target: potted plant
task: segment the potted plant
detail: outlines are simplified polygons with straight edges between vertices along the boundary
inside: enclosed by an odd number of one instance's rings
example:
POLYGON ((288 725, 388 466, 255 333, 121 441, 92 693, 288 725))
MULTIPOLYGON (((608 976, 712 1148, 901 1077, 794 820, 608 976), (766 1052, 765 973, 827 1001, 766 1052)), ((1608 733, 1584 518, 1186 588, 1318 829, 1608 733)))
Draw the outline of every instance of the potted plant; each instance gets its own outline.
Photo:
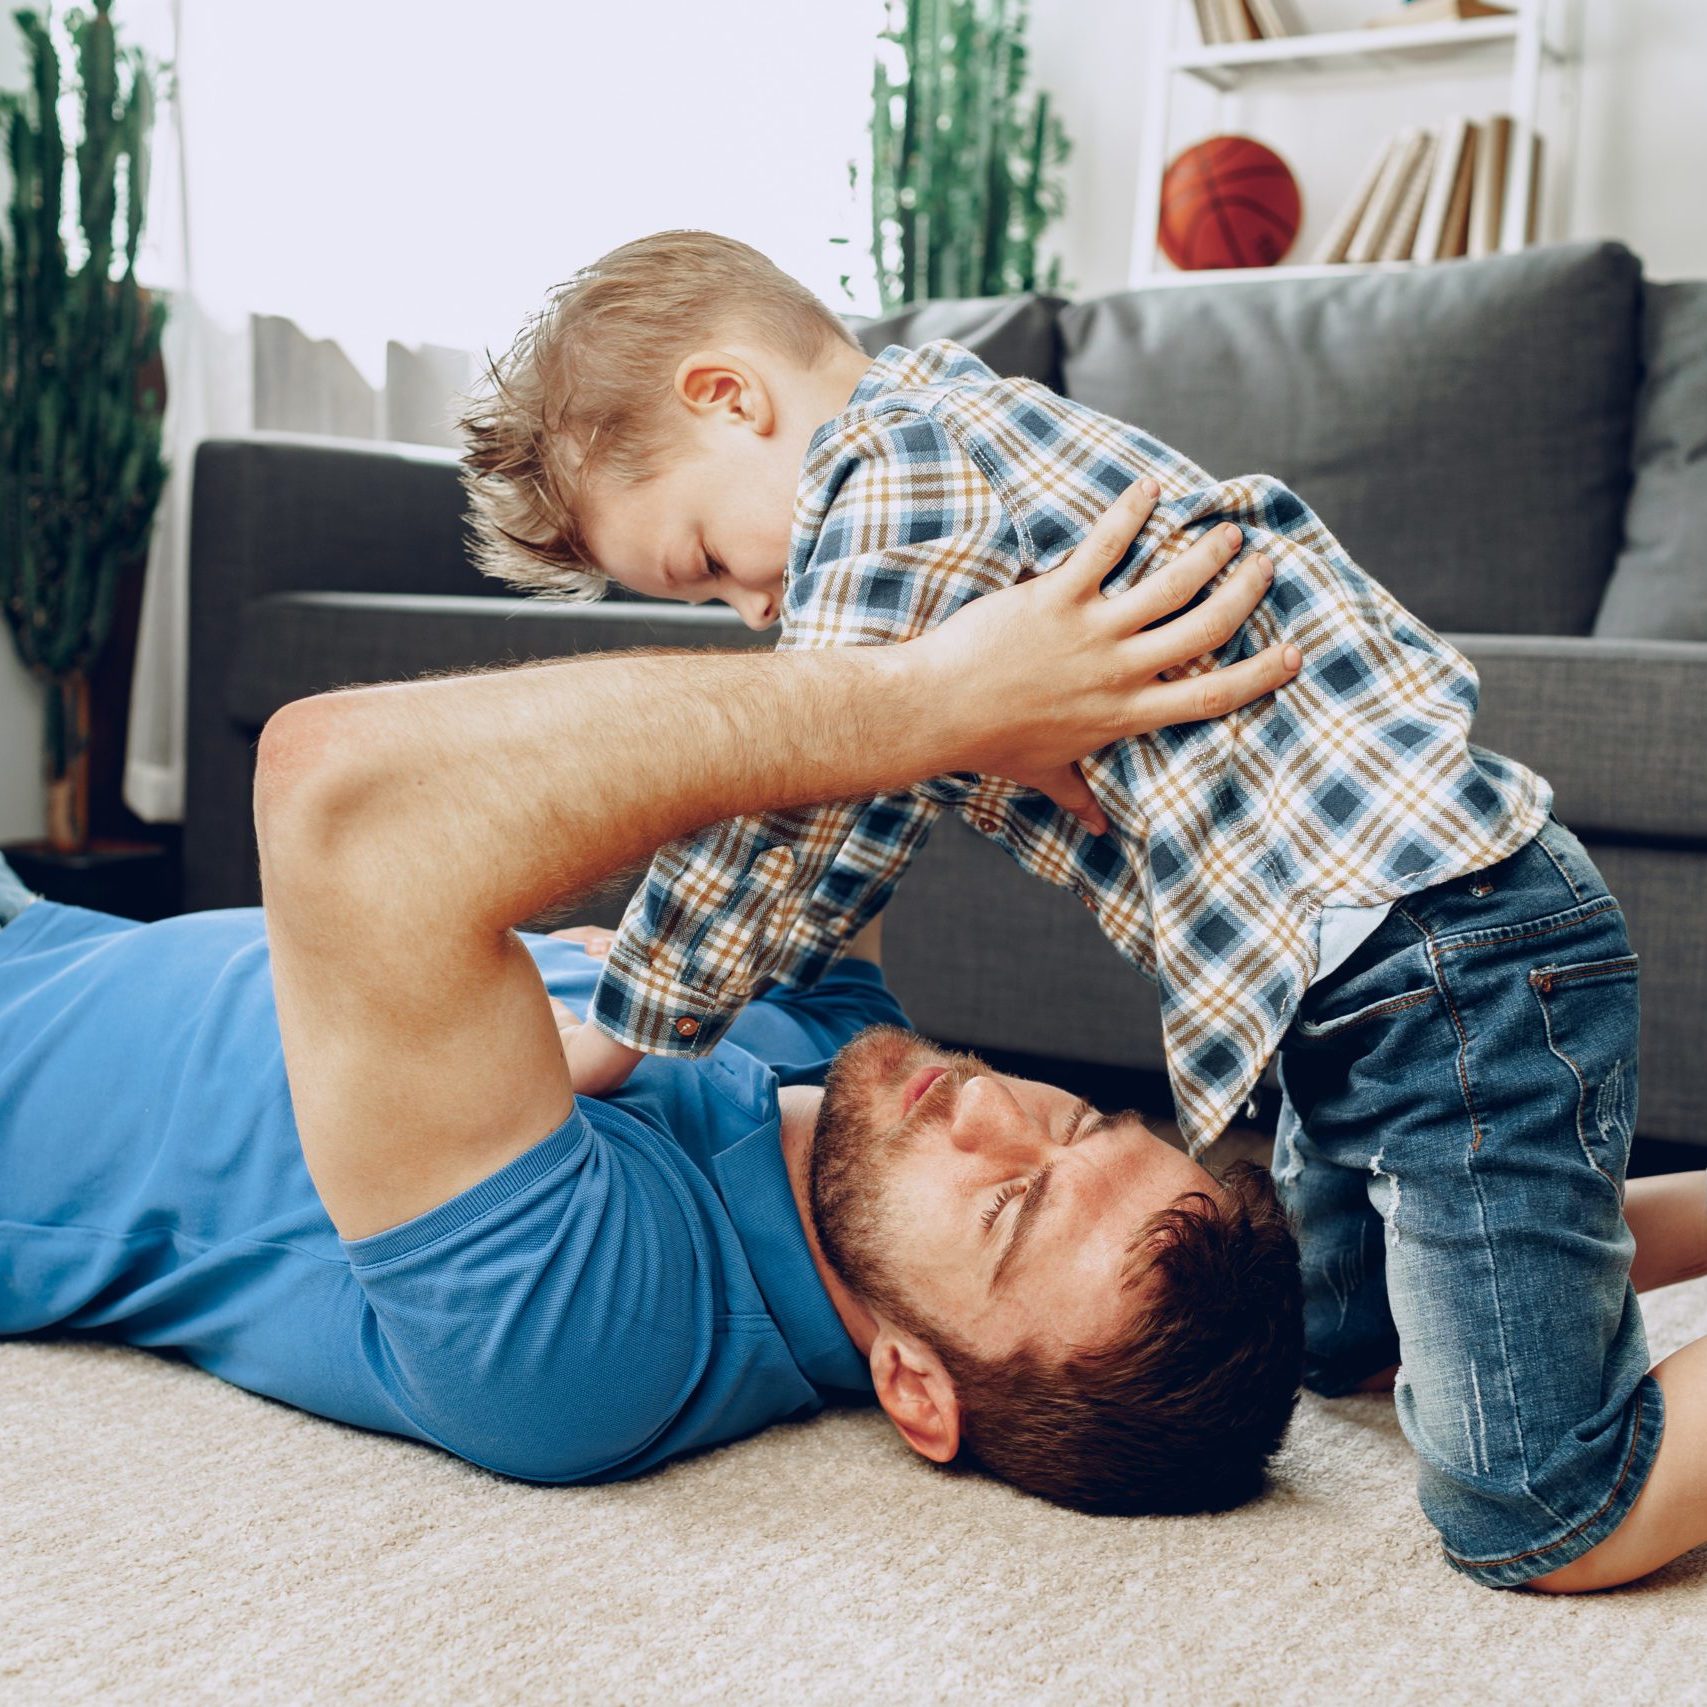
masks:
POLYGON ((1029 96, 1026 0, 887 0, 883 48, 874 70, 871 179, 872 248, 883 312, 911 302, 952 297, 996 296, 1062 286, 1059 258, 1040 266, 1039 239, 1066 204, 1061 173, 1071 147, 1043 91, 1029 96))
POLYGON ((156 68, 140 50, 117 44, 109 0, 94 0, 94 11, 67 13, 63 25, 75 63, 73 89, 81 117, 71 166, 61 127, 61 60, 51 17, 26 9, 14 14, 25 43, 29 86, 0 99, 12 189, 0 251, 0 603, 20 657, 46 692, 44 769, 49 840, 59 851, 76 852, 88 841, 88 673, 108 636, 120 578, 143 555, 166 471, 161 455, 161 398, 142 378, 157 362, 166 306, 150 300, 135 278, 135 261, 144 224, 156 68))

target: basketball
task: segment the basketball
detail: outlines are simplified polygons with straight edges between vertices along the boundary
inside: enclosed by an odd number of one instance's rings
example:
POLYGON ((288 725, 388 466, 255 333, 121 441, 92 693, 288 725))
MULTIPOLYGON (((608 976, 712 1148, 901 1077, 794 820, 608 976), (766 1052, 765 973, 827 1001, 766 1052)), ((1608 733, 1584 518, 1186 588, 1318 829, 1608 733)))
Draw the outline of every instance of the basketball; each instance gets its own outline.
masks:
POLYGON ((1181 270, 1270 266, 1282 260, 1294 241, 1300 225, 1301 197, 1291 170, 1275 152, 1252 138, 1221 134, 1184 150, 1167 167, 1163 178, 1158 236, 1163 252, 1181 270))

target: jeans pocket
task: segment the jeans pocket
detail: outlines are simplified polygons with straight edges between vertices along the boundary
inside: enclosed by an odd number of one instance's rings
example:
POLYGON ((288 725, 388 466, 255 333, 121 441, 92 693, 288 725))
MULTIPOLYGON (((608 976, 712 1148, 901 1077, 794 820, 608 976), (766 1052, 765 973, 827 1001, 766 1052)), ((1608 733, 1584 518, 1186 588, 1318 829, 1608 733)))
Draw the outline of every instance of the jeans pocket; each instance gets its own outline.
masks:
POLYGON ((1373 1000, 1348 1012, 1321 1014, 1311 1020, 1301 1015, 1293 1022, 1292 1035, 1296 1039, 1315 1040, 1333 1038, 1359 1027, 1420 1006, 1434 999, 1438 993, 1437 987, 1430 985, 1373 1000))
POLYGON ((1638 956, 1632 953, 1586 963, 1540 967, 1529 973, 1529 982, 1540 1008, 1550 1052, 1569 1069, 1577 1081, 1577 1132, 1586 1160, 1621 1190, 1628 1159, 1637 1110, 1637 1051, 1639 1030, 1638 956))

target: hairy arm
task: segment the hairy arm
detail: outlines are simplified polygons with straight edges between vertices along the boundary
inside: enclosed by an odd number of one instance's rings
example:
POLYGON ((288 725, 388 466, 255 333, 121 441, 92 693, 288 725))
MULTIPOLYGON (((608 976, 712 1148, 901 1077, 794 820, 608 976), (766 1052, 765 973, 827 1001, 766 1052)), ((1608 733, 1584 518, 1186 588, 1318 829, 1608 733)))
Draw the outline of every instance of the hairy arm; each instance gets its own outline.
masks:
POLYGON ((697 825, 741 811, 893 786, 951 761, 949 724, 900 654, 873 651, 791 660, 735 655, 613 658, 345 692, 287 706, 264 731, 257 774, 257 825, 280 1023, 299 1130, 310 1172, 341 1235, 359 1238, 425 1211, 497 1170, 568 1117, 573 1091, 542 980, 511 927, 697 825), (791 727, 825 732, 815 741, 778 740, 791 727))

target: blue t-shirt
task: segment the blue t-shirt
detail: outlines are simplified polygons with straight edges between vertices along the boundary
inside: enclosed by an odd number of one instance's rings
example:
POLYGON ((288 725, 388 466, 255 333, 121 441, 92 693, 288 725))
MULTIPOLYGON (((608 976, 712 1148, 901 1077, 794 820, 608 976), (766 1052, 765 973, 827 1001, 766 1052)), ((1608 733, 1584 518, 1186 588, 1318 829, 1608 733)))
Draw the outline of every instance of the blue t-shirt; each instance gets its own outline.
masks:
MULTIPOLYGON (((906 1022, 874 967, 844 961, 811 992, 781 991, 752 1004, 725 1042, 703 1061, 646 1060, 613 1099, 579 1098, 564 1125, 486 1180, 424 1215, 365 1239, 341 1241, 321 1205, 301 1155, 282 1058, 263 920, 259 910, 207 912, 147 926, 39 901, 0 931, 0 1334, 86 1335, 175 1351, 233 1383, 335 1419, 428 1441, 501 1473, 547 1482, 615 1479, 871 1388, 866 1366, 844 1331, 812 1264, 781 1155, 777 1083, 816 1080, 832 1053, 866 1024, 906 1022)), ((584 1013, 600 966, 566 941, 525 937, 550 991, 584 1013)))

